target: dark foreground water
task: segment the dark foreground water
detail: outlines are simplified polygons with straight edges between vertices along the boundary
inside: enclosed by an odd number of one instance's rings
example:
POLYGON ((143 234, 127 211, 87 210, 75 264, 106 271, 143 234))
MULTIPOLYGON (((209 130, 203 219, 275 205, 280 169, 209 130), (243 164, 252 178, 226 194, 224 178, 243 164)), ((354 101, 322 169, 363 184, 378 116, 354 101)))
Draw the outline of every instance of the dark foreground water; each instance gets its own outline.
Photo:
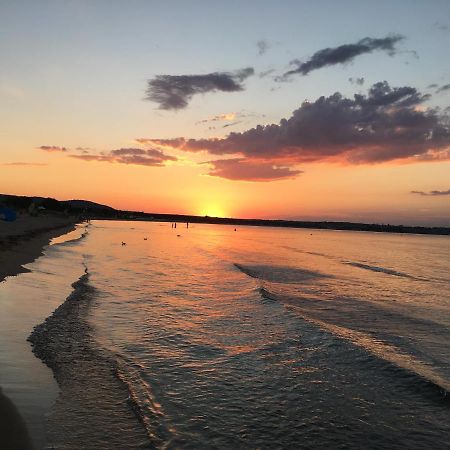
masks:
MULTIPOLYGON (((450 349, 450 238, 444 237, 306 230, 298 230, 197 225, 172 229, 169 223, 93 222, 84 238, 57 246, 61 265, 66 251, 75 277, 72 296, 32 336, 36 354, 54 370, 61 392, 49 415, 47 430, 48 445, 57 448, 406 448, 449 448, 450 432, 450 349)), ((51 286, 53 273, 44 281, 51 286)))

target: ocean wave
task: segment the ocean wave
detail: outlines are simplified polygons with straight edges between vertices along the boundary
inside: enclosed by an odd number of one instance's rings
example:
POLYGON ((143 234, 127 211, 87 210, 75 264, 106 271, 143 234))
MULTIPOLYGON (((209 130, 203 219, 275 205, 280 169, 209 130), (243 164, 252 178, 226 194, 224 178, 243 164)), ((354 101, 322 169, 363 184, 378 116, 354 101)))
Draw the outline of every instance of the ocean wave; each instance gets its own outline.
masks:
POLYGON ((80 227, 66 234, 57 237, 52 239, 49 246, 68 246, 73 245, 79 242, 87 236, 89 232, 88 226, 84 226, 84 231, 79 235, 80 227), (73 235, 77 235, 74 238, 73 235))
POLYGON ((383 369, 390 370, 409 384, 412 389, 429 395, 433 395, 438 399, 450 404, 450 382, 435 371, 431 366, 393 344, 376 337, 368 333, 335 324, 323 318, 318 318, 314 312, 302 307, 302 303, 275 293, 266 288, 260 288, 259 293, 264 299, 286 303, 294 307, 295 311, 299 312, 303 319, 324 331, 330 333, 339 339, 346 341, 362 349, 371 357, 382 363, 383 369))
POLYGON ((390 269, 378 266, 370 265, 362 263, 356 262, 345 262, 343 263, 349 265, 363 269, 368 270, 375 272, 378 272, 399 277, 409 278, 410 279, 419 280, 419 278, 417 278, 411 275, 405 273, 390 269))
POLYGON ((286 266, 264 265, 245 265, 234 262, 234 266, 242 272, 251 277, 270 282, 290 284, 297 284, 314 279, 332 277, 332 276, 309 270, 286 266))
POLYGON ((97 292, 95 288, 89 284, 89 274, 86 267, 85 273, 72 285, 74 289, 65 302, 61 305, 41 324, 35 327, 29 338, 36 356, 51 368, 60 387, 61 393, 51 411, 48 420, 49 425, 47 440, 50 446, 58 448, 72 447, 75 441, 78 448, 94 448, 98 449, 117 448, 148 448, 150 444, 150 437, 138 419, 128 400, 129 394, 126 387, 115 374, 116 367, 115 360, 110 353, 99 347, 94 338, 94 331, 88 319, 90 309, 97 292), (122 433, 122 429, 127 429, 127 433, 122 433))

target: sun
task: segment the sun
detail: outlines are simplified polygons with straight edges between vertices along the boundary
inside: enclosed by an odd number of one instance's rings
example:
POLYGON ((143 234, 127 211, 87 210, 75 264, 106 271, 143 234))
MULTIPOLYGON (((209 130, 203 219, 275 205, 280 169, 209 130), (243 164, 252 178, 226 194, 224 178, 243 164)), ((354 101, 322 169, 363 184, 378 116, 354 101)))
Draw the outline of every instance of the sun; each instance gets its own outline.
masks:
POLYGON ((201 209, 200 216, 219 217, 227 217, 227 214, 223 207, 217 204, 211 203, 202 207, 201 209))

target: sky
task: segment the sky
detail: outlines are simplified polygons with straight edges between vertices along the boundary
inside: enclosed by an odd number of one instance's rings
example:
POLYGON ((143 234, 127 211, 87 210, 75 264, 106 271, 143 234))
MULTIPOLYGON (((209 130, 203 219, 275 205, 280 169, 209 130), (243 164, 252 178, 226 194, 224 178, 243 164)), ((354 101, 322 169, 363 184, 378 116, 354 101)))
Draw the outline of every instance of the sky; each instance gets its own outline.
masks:
POLYGON ((88 199, 122 209, 151 212, 251 218, 278 218, 450 226, 450 4, 449 0, 345 1, 137 1, 44 1, 0 0, 0 193, 45 196, 61 199, 88 199))

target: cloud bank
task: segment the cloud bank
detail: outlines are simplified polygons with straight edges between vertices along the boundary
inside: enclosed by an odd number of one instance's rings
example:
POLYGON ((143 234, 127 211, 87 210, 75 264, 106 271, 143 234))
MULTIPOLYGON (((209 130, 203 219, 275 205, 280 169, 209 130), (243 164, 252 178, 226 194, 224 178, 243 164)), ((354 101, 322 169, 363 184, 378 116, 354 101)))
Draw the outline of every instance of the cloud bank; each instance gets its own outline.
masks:
POLYGON ((194 95, 202 94, 219 91, 226 92, 235 92, 244 90, 243 82, 250 76, 254 74, 254 69, 250 67, 233 72, 217 72, 201 75, 159 75, 148 81, 148 85, 145 99, 159 104, 159 108, 165 110, 174 110, 186 108, 189 102, 194 95))
MULTIPOLYGON (((260 125, 243 132, 232 132, 226 138, 194 139, 179 138, 171 139, 142 139, 138 141, 161 148, 171 148, 189 152, 205 151, 216 156, 236 155, 232 163, 214 162, 211 175, 232 179, 255 179, 254 175, 248 176, 237 167, 243 164, 270 164, 279 168, 294 168, 301 163, 329 161, 349 164, 380 163, 396 160, 412 162, 436 160, 446 160, 450 158, 450 118, 447 112, 434 109, 427 109, 422 104, 430 98, 430 94, 423 94, 413 87, 392 87, 385 81, 374 84, 366 95, 356 94, 350 99, 338 92, 328 97, 323 96, 312 102, 305 102, 287 119, 282 119, 278 124, 260 125)), ((288 173, 278 170, 276 179, 293 176, 293 172, 288 173)))
POLYGON ((419 191, 411 191, 412 194, 417 194, 423 196, 445 196, 450 195, 450 189, 445 191, 434 190, 429 192, 419 191))
POLYGON ((315 70, 328 66, 347 63, 351 61, 358 56, 371 53, 375 51, 384 51, 391 55, 396 53, 395 45, 405 38, 400 35, 395 34, 382 38, 373 38, 367 37, 362 39, 355 43, 347 44, 332 48, 327 48, 320 50, 313 54, 311 58, 303 62, 297 59, 291 62, 294 68, 284 73, 283 76, 278 78, 278 81, 284 81, 293 75, 306 75, 315 70))

